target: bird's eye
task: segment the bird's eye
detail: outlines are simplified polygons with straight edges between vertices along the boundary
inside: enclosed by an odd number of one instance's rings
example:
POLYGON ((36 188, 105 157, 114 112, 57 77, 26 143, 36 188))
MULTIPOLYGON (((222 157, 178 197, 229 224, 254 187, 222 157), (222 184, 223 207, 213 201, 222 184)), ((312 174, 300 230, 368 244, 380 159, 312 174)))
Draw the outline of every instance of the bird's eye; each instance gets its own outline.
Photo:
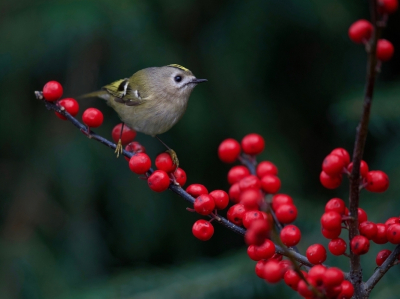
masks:
POLYGON ((182 81, 182 77, 180 76, 175 76, 174 79, 176 82, 181 82, 182 81))

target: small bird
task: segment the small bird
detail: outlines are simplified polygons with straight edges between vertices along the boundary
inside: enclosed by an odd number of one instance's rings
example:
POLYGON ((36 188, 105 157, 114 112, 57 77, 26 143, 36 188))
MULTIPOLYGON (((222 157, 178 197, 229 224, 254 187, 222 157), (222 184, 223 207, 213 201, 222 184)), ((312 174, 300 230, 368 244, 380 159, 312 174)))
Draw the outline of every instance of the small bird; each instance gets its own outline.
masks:
MULTIPOLYGON (((104 99, 118 114, 122 122, 132 129, 157 138, 166 146, 170 155, 173 160, 175 165, 179 166, 179 161, 175 152, 156 136, 167 131, 179 121, 185 112, 187 107, 189 96, 196 85, 202 82, 206 82, 208 79, 197 79, 190 70, 177 64, 170 64, 170 65, 159 67, 151 67, 140 70, 135 73, 129 78, 122 79, 105 86, 101 90, 84 95, 83 98, 92 97, 98 97, 104 99)), ((119 139, 116 150, 117 158, 122 151, 122 146, 121 139, 119 139)))

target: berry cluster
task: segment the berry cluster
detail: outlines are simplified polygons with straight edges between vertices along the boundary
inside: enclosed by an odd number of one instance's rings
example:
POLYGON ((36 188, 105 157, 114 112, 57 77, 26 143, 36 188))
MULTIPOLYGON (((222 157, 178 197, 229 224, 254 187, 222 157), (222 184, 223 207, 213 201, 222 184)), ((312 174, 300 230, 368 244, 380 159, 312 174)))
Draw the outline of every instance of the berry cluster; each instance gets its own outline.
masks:
MULTIPOLYGON (((350 39, 355 43, 360 44, 364 44, 367 50, 371 49, 370 48, 370 40, 374 29, 372 24, 368 21, 364 19, 360 19, 352 24, 349 28, 348 33, 350 39)), ((391 42, 385 39, 379 39, 377 42, 376 55, 379 60, 384 62, 389 61, 392 57, 394 53, 394 47, 391 42)), ((395 12, 398 8, 398 0, 378 0, 379 12, 381 18, 381 22, 385 22, 387 15, 395 12)))
MULTIPOLYGON (((320 181, 323 186, 328 189, 335 189, 341 185, 343 174, 350 175, 353 168, 353 163, 350 163, 350 157, 347 151, 342 148, 335 148, 330 154, 326 156, 322 164, 322 170, 320 174, 320 181)), ((377 170, 369 171, 368 165, 365 161, 361 161, 360 168, 361 181, 360 188, 364 188, 371 192, 385 192, 389 186, 389 178, 383 171, 377 170)))

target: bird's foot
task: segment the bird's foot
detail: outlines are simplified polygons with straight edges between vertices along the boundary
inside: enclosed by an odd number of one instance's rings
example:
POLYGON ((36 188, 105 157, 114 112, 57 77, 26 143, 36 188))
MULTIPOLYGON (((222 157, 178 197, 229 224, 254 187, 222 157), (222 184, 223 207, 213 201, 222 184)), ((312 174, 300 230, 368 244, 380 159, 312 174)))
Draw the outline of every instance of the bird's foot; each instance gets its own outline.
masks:
POLYGON ((179 166, 179 161, 176 153, 173 149, 169 149, 165 152, 169 153, 169 155, 170 155, 174 165, 176 166, 176 170, 179 166))
POLYGON ((121 153, 122 155, 123 149, 121 139, 119 139, 116 147, 115 153, 117 154, 117 159, 121 153))

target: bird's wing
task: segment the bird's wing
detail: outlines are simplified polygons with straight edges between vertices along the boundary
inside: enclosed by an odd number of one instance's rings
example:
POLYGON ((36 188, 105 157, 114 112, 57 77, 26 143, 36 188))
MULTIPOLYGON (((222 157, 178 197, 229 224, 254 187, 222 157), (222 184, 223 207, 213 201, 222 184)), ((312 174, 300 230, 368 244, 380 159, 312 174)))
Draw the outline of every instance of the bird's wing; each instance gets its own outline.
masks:
POLYGON ((135 90, 130 86, 129 79, 125 78, 125 79, 118 80, 101 88, 114 97, 114 100, 118 103, 124 104, 128 106, 135 106, 139 105, 143 103, 140 93, 137 89, 135 90))

